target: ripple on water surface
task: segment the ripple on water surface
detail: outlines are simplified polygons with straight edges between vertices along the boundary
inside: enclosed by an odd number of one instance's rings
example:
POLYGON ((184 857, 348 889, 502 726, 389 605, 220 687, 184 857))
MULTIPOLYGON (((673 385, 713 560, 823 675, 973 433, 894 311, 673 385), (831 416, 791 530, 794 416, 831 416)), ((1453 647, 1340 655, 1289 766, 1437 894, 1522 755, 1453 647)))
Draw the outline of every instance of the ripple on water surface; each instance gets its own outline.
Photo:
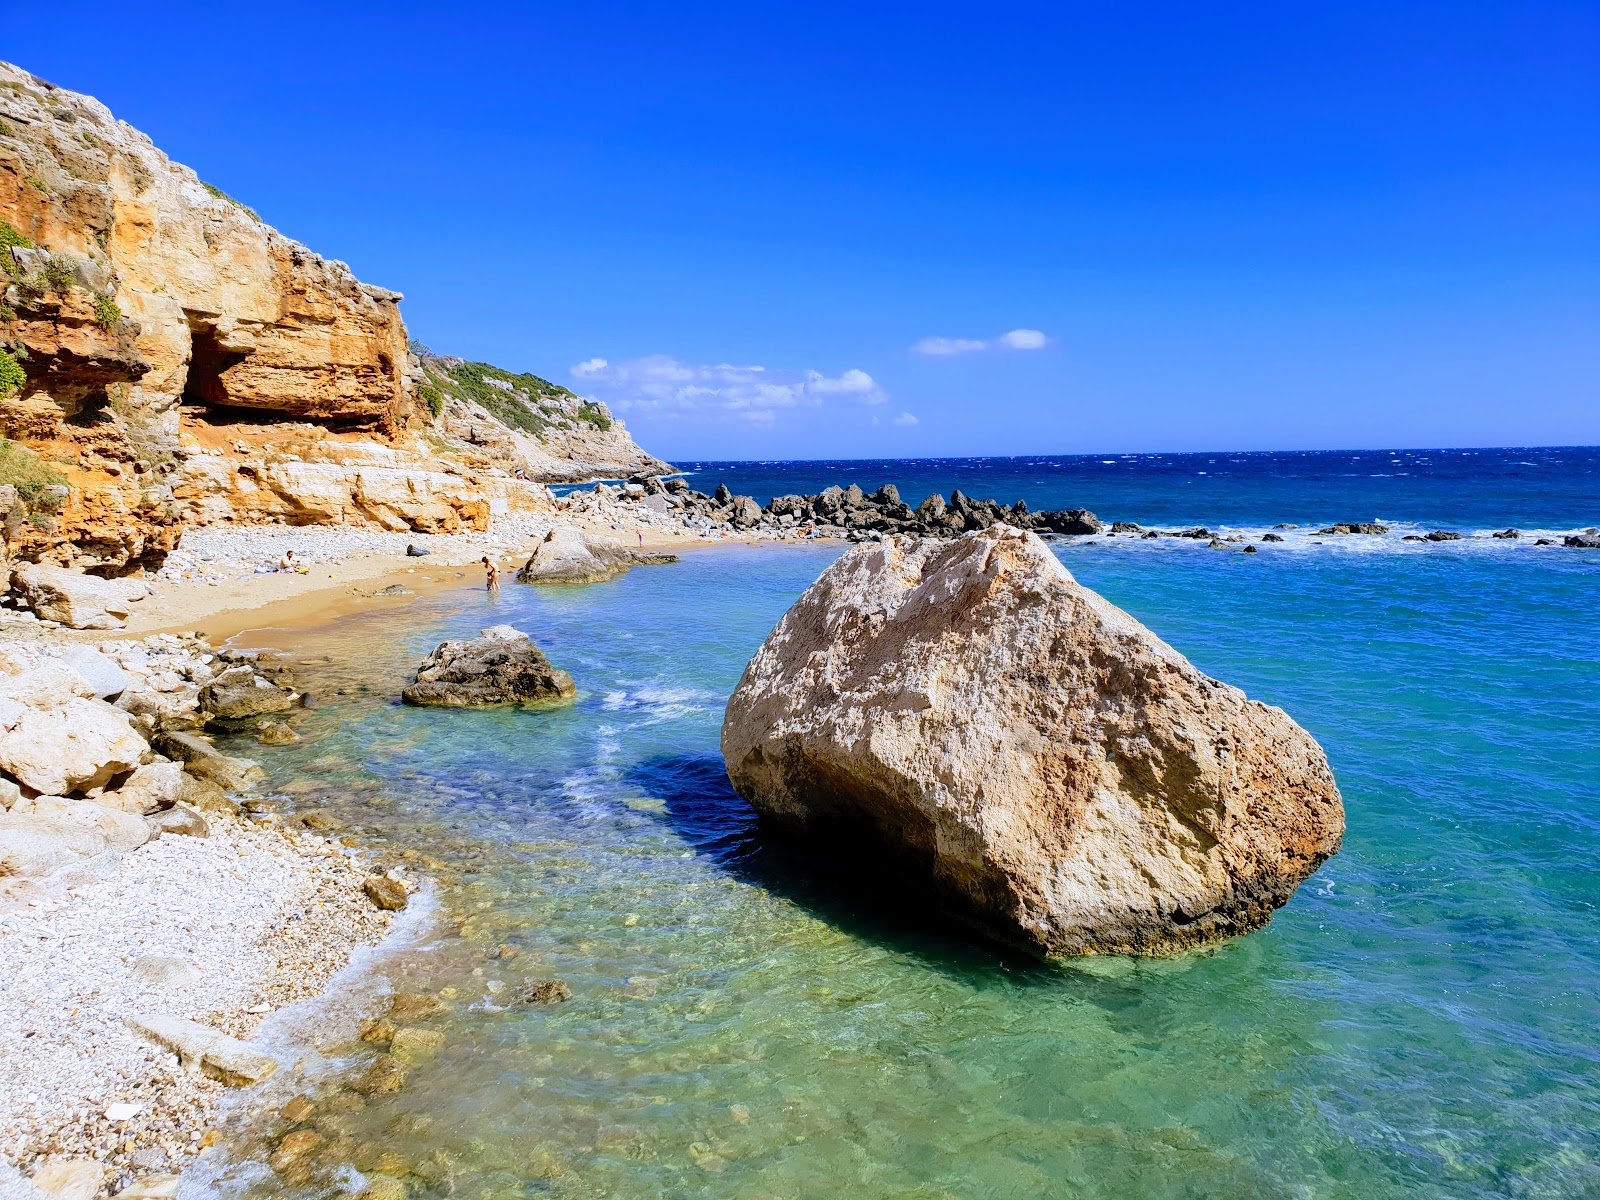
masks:
POLYGON ((1600 1025, 1600 956, 1595 941, 1599 671, 1592 648, 1600 557, 1134 556, 1082 546, 1065 554, 1078 577, 1139 616, 1208 671, 1290 711, 1327 746, 1349 807, 1346 846, 1261 933, 1182 961, 1035 964, 947 935, 837 879, 821 878, 763 835, 727 784, 716 751, 722 701, 769 626, 830 556, 817 548, 726 549, 588 588, 445 594, 293 638, 324 706, 301 717, 302 744, 256 752, 302 804, 330 808, 430 857, 444 875, 442 936, 394 966, 400 990, 454 989, 438 1057, 414 1066, 402 1092, 335 1114, 339 1145, 371 1168, 406 1172, 414 1195, 752 1197, 1574 1196, 1600 1189, 1595 1028, 1600 1025), (437 641, 506 620, 528 630, 581 687, 577 706, 558 712, 407 710, 389 702, 403 676, 437 641), (574 999, 550 1006, 512 1003, 517 988, 549 977, 567 982, 574 999))

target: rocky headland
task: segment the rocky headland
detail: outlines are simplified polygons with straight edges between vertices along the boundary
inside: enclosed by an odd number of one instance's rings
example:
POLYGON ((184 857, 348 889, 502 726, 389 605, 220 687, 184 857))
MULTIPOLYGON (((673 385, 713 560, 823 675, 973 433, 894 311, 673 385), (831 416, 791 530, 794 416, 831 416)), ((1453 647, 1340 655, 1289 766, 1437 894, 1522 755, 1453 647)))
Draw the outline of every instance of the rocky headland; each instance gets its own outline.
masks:
POLYGON ((664 470, 606 409, 536 378, 434 355, 408 341, 397 292, 357 280, 348 267, 278 233, 248 207, 207 184, 97 102, 0 62, 0 266, 7 274, 0 316, 0 491, 7 559, 52 561, 116 575, 158 566, 188 528, 219 523, 332 524, 424 532, 486 529, 493 515, 552 508, 541 482, 664 470))
POLYGON ((1079 585, 1036 535, 1000 524, 950 540, 896 537, 843 554, 793 605, 751 661, 727 707, 721 742, 730 780, 761 816, 840 862, 864 861, 991 937, 1046 955, 1178 952, 1259 927, 1339 845, 1345 824, 1340 796, 1321 747, 1284 713, 1202 673, 1138 622, 1079 585))

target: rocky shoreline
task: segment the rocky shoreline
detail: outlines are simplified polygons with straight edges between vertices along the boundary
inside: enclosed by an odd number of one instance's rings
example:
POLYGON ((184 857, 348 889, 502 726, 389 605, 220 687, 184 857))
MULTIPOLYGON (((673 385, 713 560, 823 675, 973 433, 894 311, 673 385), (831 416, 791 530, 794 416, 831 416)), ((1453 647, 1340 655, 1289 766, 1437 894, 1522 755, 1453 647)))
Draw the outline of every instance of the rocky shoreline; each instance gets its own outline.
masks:
POLYGON ((171 635, 86 644, 10 618, 0 665, 0 953, 9 968, 0 979, 0 1195, 77 1197, 173 1195, 178 1173, 218 1141, 217 1112, 225 1097, 272 1074, 279 1061, 243 1043, 269 1014, 320 992, 356 947, 381 941, 412 884, 379 869, 357 839, 312 814, 281 820, 273 801, 252 791, 261 769, 212 747, 204 729, 249 722, 264 744, 296 736, 285 722, 299 698, 266 655, 213 649, 199 637, 171 635))
MULTIPOLYGON (((1254 545, 1247 536, 1199 526, 1177 529, 1152 528, 1128 521, 1105 521, 1086 508, 1032 511, 1024 499, 1008 505, 993 499, 969 497, 957 488, 948 498, 934 492, 912 508, 892 483, 867 493, 859 485, 831 486, 818 493, 777 495, 764 507, 753 496, 734 494, 723 484, 710 494, 694 490, 682 476, 634 476, 623 484, 600 482, 588 490, 571 492, 561 501, 569 513, 649 520, 675 520, 702 537, 729 536, 771 538, 816 537, 863 541, 898 535, 950 538, 1004 524, 1046 537, 1180 539, 1206 542, 1212 549, 1254 545)), ((1555 537, 1527 537, 1514 527, 1479 535, 1443 529, 1401 535, 1399 541, 1436 544, 1478 539, 1592 549, 1600 547, 1600 527, 1555 537)), ((1319 537, 1385 537, 1392 527, 1377 522, 1337 522, 1304 531, 1319 537)), ((1280 523, 1258 537, 1261 544, 1285 542, 1282 532, 1300 530, 1299 525, 1280 523)))

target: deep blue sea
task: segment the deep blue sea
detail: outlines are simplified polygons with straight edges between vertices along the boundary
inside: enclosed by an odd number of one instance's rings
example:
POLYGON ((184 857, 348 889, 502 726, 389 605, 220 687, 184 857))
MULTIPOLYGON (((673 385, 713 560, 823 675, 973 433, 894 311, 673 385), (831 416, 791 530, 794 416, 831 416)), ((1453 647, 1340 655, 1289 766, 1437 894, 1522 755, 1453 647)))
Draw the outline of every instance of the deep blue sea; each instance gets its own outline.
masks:
POLYGON ((930 493, 960 488, 970 496, 1011 503, 1024 498, 1032 509, 1088 508, 1106 521, 1131 521, 1145 525, 1269 526, 1273 524, 1388 521, 1458 529, 1586 527, 1600 521, 1600 450, 1593 448, 1513 448, 1505 449, 1212 453, 1151 455, 1039 455, 1002 458, 788 462, 680 462, 695 490, 711 493, 719 483, 766 503, 775 495, 857 483, 866 491, 893 482, 913 507, 930 493))
MULTIPOLYGON (((258 636, 296 651, 323 705, 298 717, 301 745, 249 748, 295 804, 333 808, 379 836, 432 857, 442 880, 439 932, 389 967, 397 987, 446 993, 448 1043, 395 1094, 339 1114, 345 1132, 405 1178, 413 1196, 808 1198, 1264 1197, 1274 1198, 1600 1197, 1600 552, 1486 539, 1422 545, 1387 538, 1319 538, 1303 531, 1254 555, 1166 539, 1070 539, 1055 546, 1074 576, 1132 613, 1211 674, 1286 709, 1325 746, 1348 805, 1345 846, 1261 932, 1180 960, 1023 961, 811 874, 801 854, 767 839, 725 781, 716 749, 723 705, 751 652, 838 546, 720 546, 592 587, 430 591, 409 607, 352 616, 315 631, 258 636), (578 680, 578 704, 555 713, 411 711, 392 697, 436 642, 502 621, 524 629, 578 680), (546 977, 567 981, 575 998, 546 1008, 510 1004, 515 987, 546 977)), ((689 464, 694 482, 758 495, 894 481, 913 504, 933 490, 1092 509, 1105 519, 1239 528, 1380 519, 1402 528, 1570 530, 1600 523, 1600 452, 1588 449, 955 460, 932 463, 689 464)), ((258 1195, 325 1195, 263 1179, 258 1195)), ((373 1052, 351 1042, 349 1072, 373 1052)))

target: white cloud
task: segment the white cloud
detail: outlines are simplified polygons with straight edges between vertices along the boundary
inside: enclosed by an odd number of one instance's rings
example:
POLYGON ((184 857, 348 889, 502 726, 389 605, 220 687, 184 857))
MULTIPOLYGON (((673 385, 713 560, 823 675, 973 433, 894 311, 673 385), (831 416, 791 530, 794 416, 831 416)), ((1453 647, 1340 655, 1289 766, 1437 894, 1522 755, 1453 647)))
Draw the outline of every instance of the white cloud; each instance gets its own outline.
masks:
POLYGON ((782 410, 822 405, 827 397, 840 396, 868 405, 884 403, 889 397, 867 372, 852 368, 834 377, 812 370, 793 372, 730 364, 690 365, 663 354, 615 364, 597 356, 572 366, 571 375, 594 385, 601 398, 620 411, 652 412, 665 415, 726 414, 751 422, 768 423, 782 410))
POLYGON ((985 350, 990 344, 982 340, 938 337, 929 337, 921 340, 913 345, 912 350, 918 353, 934 356, 947 356, 985 350))
POLYGON ((918 418, 913 414, 909 412, 901 412, 894 420, 894 424, 902 426, 914 426, 919 423, 918 418))
POLYGON ((933 356, 948 356, 990 350, 1038 350, 1049 344, 1052 339, 1041 331, 1029 329, 1015 329, 988 340, 963 338, 929 337, 916 342, 911 348, 913 352, 933 356))
POLYGON ((1012 350, 1035 350, 1043 348, 1049 340, 1042 331, 1028 329, 1015 329, 1002 335, 996 340, 1012 350))

